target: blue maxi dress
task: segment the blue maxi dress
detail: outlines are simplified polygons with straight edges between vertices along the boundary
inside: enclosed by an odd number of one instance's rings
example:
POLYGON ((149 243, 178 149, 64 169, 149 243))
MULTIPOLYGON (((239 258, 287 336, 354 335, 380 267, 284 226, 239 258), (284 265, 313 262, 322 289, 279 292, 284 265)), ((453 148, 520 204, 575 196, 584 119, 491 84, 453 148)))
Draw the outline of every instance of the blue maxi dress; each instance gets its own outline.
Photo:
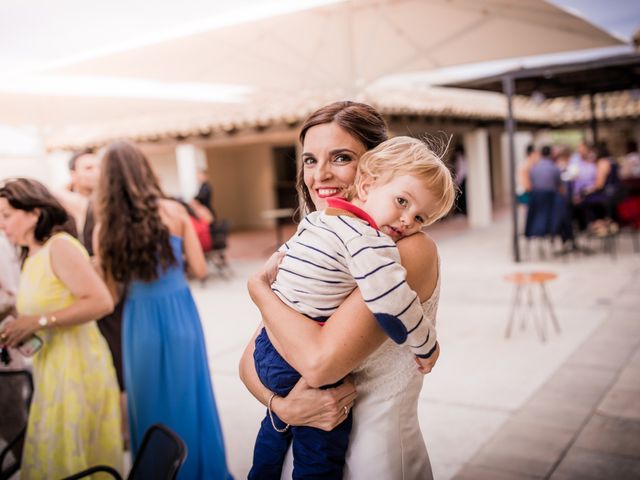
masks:
POLYGON ((123 316, 123 343, 125 384, 127 393, 132 454, 136 455, 146 430, 155 423, 163 423, 176 432, 184 441, 188 450, 187 458, 178 476, 179 480, 218 479, 231 479, 226 463, 223 439, 211 382, 203 333, 198 312, 185 277, 183 267, 182 238, 172 235, 170 241, 177 263, 161 273, 158 279, 150 283, 135 281, 129 285, 123 316))

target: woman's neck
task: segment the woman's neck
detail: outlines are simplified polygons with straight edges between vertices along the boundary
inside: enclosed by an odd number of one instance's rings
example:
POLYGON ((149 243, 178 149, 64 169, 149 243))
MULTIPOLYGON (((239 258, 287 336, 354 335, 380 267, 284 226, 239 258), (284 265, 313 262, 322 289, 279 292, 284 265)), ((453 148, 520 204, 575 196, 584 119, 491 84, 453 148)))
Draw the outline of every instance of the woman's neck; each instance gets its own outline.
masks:
POLYGON ((38 252, 43 246, 43 243, 42 243, 38 241, 33 237, 32 237, 27 240, 27 244, 23 246, 28 249, 28 256, 31 256, 38 252))

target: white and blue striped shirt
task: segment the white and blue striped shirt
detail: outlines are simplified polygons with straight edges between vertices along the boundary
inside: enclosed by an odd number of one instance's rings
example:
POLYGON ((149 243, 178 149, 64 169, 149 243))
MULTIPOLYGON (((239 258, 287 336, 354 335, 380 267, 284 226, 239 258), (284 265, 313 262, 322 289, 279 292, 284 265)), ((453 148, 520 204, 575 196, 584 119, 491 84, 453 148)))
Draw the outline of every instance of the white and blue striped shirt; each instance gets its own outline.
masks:
POLYGON ((435 326, 425 317, 418 295, 406 283, 406 270, 401 266, 399 251, 391 238, 345 210, 331 209, 324 212, 313 212, 304 218, 293 237, 284 244, 282 250, 287 253, 282 261, 272 289, 286 304, 307 316, 317 319, 325 319, 331 315, 357 286, 367 305, 384 331, 398 344, 407 344, 418 357, 429 358, 435 350, 436 342, 435 326))

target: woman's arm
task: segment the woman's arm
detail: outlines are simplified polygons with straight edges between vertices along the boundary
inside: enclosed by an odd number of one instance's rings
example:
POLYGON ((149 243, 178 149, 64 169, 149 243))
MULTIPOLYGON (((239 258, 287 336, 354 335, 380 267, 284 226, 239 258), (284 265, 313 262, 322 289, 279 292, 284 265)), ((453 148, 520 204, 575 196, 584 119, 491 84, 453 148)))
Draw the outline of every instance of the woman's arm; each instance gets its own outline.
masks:
POLYGON ((159 203, 160 207, 159 211, 163 222, 169 229, 172 234, 182 237, 185 260, 189 272, 199 279, 205 278, 207 271, 207 266, 203 251, 192 223, 189 215, 185 207, 175 200, 167 199, 161 199, 159 203))
POLYGON ((184 212, 181 214, 185 259, 189 270, 196 278, 201 279, 207 275, 207 266, 205 257, 200 243, 190 218, 183 207, 184 212))
MULTIPOLYGON (((259 274, 249 279, 249 289, 253 300, 261 311, 271 339, 279 353, 314 387, 333 383, 338 381, 354 369, 386 340, 386 336, 365 304, 358 290, 354 291, 323 326, 288 308, 272 291, 265 275, 259 274)), ((403 265, 407 270, 407 279, 409 284, 418 294, 423 301, 429 297, 436 285, 438 268, 435 244, 430 238, 423 234, 416 234, 401 240, 398 244, 403 265)))
POLYGON ((215 220, 211 211, 197 200, 193 199, 189 204, 189 205, 193 210, 199 219, 203 220, 209 224, 215 220))
POLYGON ((15 346, 30 335, 39 329, 71 326, 87 322, 105 316, 113 310, 114 303, 104 283, 99 277, 89 261, 78 248, 65 238, 52 239, 49 253, 51 265, 54 274, 69 290, 76 299, 69 307, 46 313, 47 325, 43 327, 39 323, 40 315, 21 316, 6 326, 3 332, 6 342, 10 346, 15 346))
POLYGON ((605 158, 601 158, 603 159, 598 160, 596 168, 596 178, 593 186, 590 191, 597 191, 603 189, 605 185, 606 181, 611 169, 611 163, 605 158))
POLYGON ((251 338, 244 351, 239 364, 239 375, 241 380, 253 396, 261 403, 266 406, 270 397, 273 393, 261 383, 257 375, 253 358, 253 354, 255 349, 255 341, 263 326, 261 323, 251 338))
POLYGON ((518 171, 519 178, 521 187, 522 187, 523 191, 527 192, 531 191, 530 170, 531 167, 528 160, 518 171))
MULTIPOLYGON (((348 378, 338 387, 324 390, 311 388, 304 379, 299 380, 286 397, 275 396, 272 402, 272 410, 286 423, 297 426, 310 426, 328 431, 332 430, 346 418, 344 414, 344 406, 351 408, 356 397, 356 392, 352 381, 348 378)), ((239 366, 240 378, 252 395, 265 406, 272 394, 260 381, 257 375, 253 358, 253 352, 255 348, 255 339, 261 330, 262 324, 256 331, 244 351, 239 366)))

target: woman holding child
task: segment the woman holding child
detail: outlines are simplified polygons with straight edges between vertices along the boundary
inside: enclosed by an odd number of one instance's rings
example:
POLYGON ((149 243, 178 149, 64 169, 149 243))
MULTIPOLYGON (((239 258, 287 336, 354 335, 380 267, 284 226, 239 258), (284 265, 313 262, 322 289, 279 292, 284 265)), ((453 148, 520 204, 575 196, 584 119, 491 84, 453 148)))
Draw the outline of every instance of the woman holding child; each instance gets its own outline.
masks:
MULTIPOLYGON (((416 365, 416 358, 410 349, 399 346, 390 339, 375 319, 358 289, 354 290, 330 317, 324 326, 287 306, 271 289, 272 271, 266 268, 250 280, 249 287, 253 300, 261 310, 268 335, 276 350, 302 377, 286 396, 278 396, 259 381, 253 361, 255 336, 248 345, 240 365, 241 377, 251 392, 283 422, 273 426, 309 426, 329 431, 349 417, 349 409, 353 405, 353 425, 348 442, 343 478, 430 478, 431 468, 417 417, 417 401, 423 379, 416 365), (359 399, 354 403, 355 393, 353 385, 348 379, 336 388, 322 389, 311 388, 338 382, 352 372, 359 399)), ((379 113, 367 105, 350 102, 338 102, 322 108, 311 115, 303 125, 300 137, 303 148, 303 168, 299 177, 299 187, 306 211, 324 210, 334 198, 342 198, 354 182, 359 159, 363 154, 387 139, 386 125, 379 113)), ((417 294, 426 319, 434 323, 439 293, 439 269, 436 245, 426 234, 418 233, 404 237, 399 234, 397 245, 409 285, 417 294)), ((425 213, 430 223, 447 212, 453 200, 453 185, 436 198, 437 211, 425 213)), ((291 460, 285 462, 283 477, 291 477, 291 460)), ((430 357, 433 363, 439 352, 436 346, 430 357)), ((426 363, 421 370, 426 373, 430 368, 426 363)))

